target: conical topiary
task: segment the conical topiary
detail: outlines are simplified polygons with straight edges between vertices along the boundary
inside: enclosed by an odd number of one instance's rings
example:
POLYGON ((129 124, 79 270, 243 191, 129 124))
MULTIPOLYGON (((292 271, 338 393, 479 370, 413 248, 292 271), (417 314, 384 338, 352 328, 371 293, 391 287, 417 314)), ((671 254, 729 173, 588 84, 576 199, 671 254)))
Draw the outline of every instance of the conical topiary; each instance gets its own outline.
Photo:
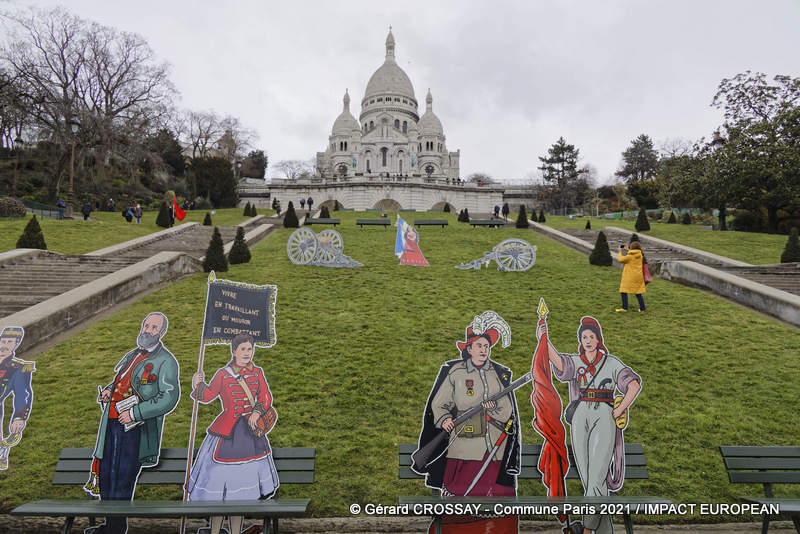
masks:
POLYGON ((34 215, 25 227, 23 232, 18 239, 16 245, 17 248, 26 248, 47 250, 47 248, 42 231, 35 214, 34 215))
POLYGON ((607 239, 603 231, 599 231, 594 248, 589 257, 589 264, 601 266, 612 266, 612 258, 609 249, 607 239))
POLYGON ((591 224, 590 220, 587 220, 585 227, 586 230, 591 230, 591 224))
POLYGON ((320 211, 320 218, 330 218, 330 213, 328 207, 329 206, 323 206, 320 211))
POLYGON ((692 222, 691 215, 688 213, 690 212, 685 212, 682 218, 682 224, 687 225, 691 224, 692 222))
POLYGON ((169 208, 166 202, 162 201, 159 208, 159 212, 156 219, 156 224, 161 227, 165 228, 169 228, 171 224, 171 219, 169 213, 169 208))
POLYGON ((798 239, 798 227, 792 227, 791 231, 784 250, 781 256, 781 263, 800 262, 800 243, 798 239))
POLYGON ((470 216, 468 210, 468 208, 464 208, 464 222, 470 223, 470 216))
POLYGON ((251 204, 248 201, 244 207, 243 216, 247 216, 248 218, 250 215, 251 204))
POLYGON ((522 203, 520 206, 518 215, 516 223, 516 228, 528 228, 529 224, 525 208, 525 207, 522 203))
POLYGON ((540 223, 544 223, 546 222, 546 218, 542 208, 540 209, 538 217, 538 222, 540 223))
POLYGON ((294 207, 293 203, 290 201, 288 205, 288 208, 284 217, 283 224, 285 228, 299 228, 299 223, 294 207))
POLYGON ((251 254, 250 252, 244 236, 244 231, 242 227, 238 227, 234 242, 228 256, 228 260, 230 264, 239 264, 249 262, 251 258, 251 254))
POLYGON ((212 221, 211 217, 210 212, 206 212, 203 222, 203 225, 206 226, 212 226, 212 221))
POLYGON ((639 241, 639 237, 638 234, 634 233, 632 233, 630 238, 629 240, 629 244, 635 241, 639 241))
POLYGON ((250 205, 250 216, 253 217, 257 216, 257 209, 254 203, 250 205))
POLYGON ((650 231, 650 225, 644 208, 641 208, 638 214, 637 219, 635 225, 635 229, 640 232, 645 231, 650 231))
POLYGON ((273 198, 271 206, 272 211, 277 209, 277 198, 273 198))
POLYGON ((667 221, 668 224, 676 224, 677 222, 674 211, 672 211, 671 210, 670 215, 667 221))
POLYGON ((450 205, 446 203, 443 208, 443 212, 448 213, 452 212, 451 211, 450 205))
POLYGON ((203 267, 205 272, 215 271, 220 272, 224 272, 228 270, 228 262, 224 253, 224 244, 220 233, 218 227, 214 227, 214 231, 205 255, 203 262, 203 267))

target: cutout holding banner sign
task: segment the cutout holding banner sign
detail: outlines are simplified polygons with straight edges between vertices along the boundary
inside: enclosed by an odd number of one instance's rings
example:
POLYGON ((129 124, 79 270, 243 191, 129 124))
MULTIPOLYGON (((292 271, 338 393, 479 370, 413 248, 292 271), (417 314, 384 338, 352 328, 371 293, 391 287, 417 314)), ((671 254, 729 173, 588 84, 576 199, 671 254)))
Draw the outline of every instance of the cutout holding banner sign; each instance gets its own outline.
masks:
MULTIPOLYGON (((622 488, 625 470, 624 441, 623 432, 628 423, 628 409, 641 391, 641 377, 608 351, 604 344, 601 326, 594 317, 583 316, 577 330, 578 354, 559 353, 549 339, 546 320, 547 308, 542 298, 538 310, 540 319, 537 329, 538 345, 533 358, 532 369, 534 388, 531 400, 535 410, 534 428, 545 440, 540 457, 539 468, 550 497, 566 496, 564 478, 569 467, 565 439, 565 430, 561 421, 562 403, 551 381, 551 367, 558 380, 569 384, 569 404, 564 411, 564 418, 570 426, 570 436, 577 469, 584 487, 584 496, 603 497, 622 488)), ((582 522, 570 523, 567 516, 559 516, 564 533, 591 531, 597 534, 613 534, 613 526, 609 515, 592 514, 582 516, 582 522)))
POLYGON ((497 262, 499 271, 527 271, 535 264, 537 247, 532 245, 523 239, 512 238, 503 241, 496 246, 491 252, 485 252, 483 257, 472 261, 466 264, 463 263, 454 267, 458 269, 472 269, 479 270, 484 266, 488 267, 492 260, 497 262))
POLYGON ((290 260, 296 265, 310 265, 330 267, 362 267, 362 264, 343 254, 343 241, 340 234, 332 229, 325 229, 316 236, 312 230, 305 228, 300 228, 291 234, 287 243, 287 253, 290 260))
MULTIPOLYGON (((442 366, 427 400, 417 450, 412 455, 412 470, 425 476, 425 486, 441 490, 442 496, 515 496, 521 461, 521 439, 518 413, 514 390, 531 380, 529 373, 513 382, 511 370, 491 359, 491 349, 499 340, 504 348, 509 346, 511 334, 508 324, 494 311, 486 311, 475 318, 466 329, 465 340, 456 342, 461 358, 448 361, 442 366)), ((463 534, 490 532, 500 534, 518 533, 518 516, 485 517, 469 516, 443 516, 439 525, 432 523, 428 532, 463 534)))
MULTIPOLYGON (((141 469, 158 465, 164 418, 176 408, 180 396, 179 363, 161 341, 168 329, 168 318, 161 312, 151 312, 144 319, 136 340, 137 348, 125 354, 114 369, 116 374, 112 382, 103 388, 99 386, 97 399, 102 411, 93 458, 90 480, 84 490, 95 496, 99 485, 100 500, 132 500, 141 469)), ((107 517, 105 524, 86 529, 84 533, 126 533, 128 520, 124 517, 107 517)))
POLYGON ((35 367, 35 363, 15 357, 16 350, 20 345, 24 336, 24 328, 16 326, 11 326, 3 329, 0 335, 0 470, 7 470, 9 466, 9 454, 11 447, 20 443, 23 431, 31 412, 33 401, 33 392, 31 380, 35 367), (8 436, 4 435, 3 429, 5 399, 12 397, 8 422, 8 436))
POLYGON ((419 235, 416 229, 398 216, 396 223, 397 229, 395 249, 395 253, 400 259, 400 265, 423 266, 429 266, 429 264, 421 252, 419 245, 419 235))
MULTIPOLYGON (((272 497, 278 489, 279 481, 267 435, 277 422, 277 413, 272 405, 272 396, 262 368, 254 364, 255 347, 272 347, 276 343, 275 312, 277 285, 260 285, 217 279, 213 271, 209 275, 201 348, 197 371, 192 380, 194 400, 188 450, 193 450, 197 418, 198 403, 207 404, 219 398, 222 409, 208 428, 194 465, 190 454, 187 455, 186 483, 184 489, 184 501, 236 501, 266 499, 272 497), (205 382, 203 367, 205 346, 230 344, 231 358, 228 364, 216 371, 209 383, 205 382)), ((230 516, 230 532, 240 533, 243 521, 243 516, 230 516)), ((211 517, 210 534, 220 534, 223 517, 211 517)), ((181 533, 186 525, 182 520, 181 533)))

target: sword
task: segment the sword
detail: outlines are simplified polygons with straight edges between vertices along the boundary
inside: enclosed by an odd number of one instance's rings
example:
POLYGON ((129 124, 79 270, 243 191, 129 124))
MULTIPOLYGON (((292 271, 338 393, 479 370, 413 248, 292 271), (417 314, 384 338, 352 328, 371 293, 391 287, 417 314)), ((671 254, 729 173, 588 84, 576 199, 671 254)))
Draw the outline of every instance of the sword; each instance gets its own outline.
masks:
MULTIPOLYGON (((427 467, 432 462, 431 458, 442 440, 448 435, 447 431, 443 430, 424 446, 419 449, 412 454, 412 470, 416 471, 415 466, 419 466, 420 469, 427 467)), ((532 380, 531 372, 524 375, 499 392, 491 396, 483 402, 495 401, 512 392, 532 380)), ((467 410, 461 415, 453 419, 454 427, 468 420, 476 413, 481 410, 483 403, 480 403, 467 410)))
POLYGON ((470 492, 476 485, 488 467, 495 454, 502 444, 508 434, 513 423, 513 416, 508 420, 504 430, 499 437, 494 446, 489 453, 481 468, 464 494, 464 496, 468 496, 470 492))

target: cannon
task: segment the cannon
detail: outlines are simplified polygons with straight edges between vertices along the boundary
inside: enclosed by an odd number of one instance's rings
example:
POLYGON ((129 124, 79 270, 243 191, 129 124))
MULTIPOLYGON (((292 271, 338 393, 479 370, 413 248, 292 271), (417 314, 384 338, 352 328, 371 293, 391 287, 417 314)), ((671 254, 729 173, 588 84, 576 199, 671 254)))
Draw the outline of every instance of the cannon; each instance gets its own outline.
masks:
POLYGON ((343 254, 343 240, 339 233, 331 229, 326 229, 317 234, 307 228, 300 228, 291 234, 287 243, 287 254, 294 265, 312 265, 330 267, 362 267, 362 264, 343 254))
POLYGON ((497 262, 499 271, 525 271, 531 268, 535 262, 537 248, 524 240, 515 238, 511 238, 503 241, 496 246, 489 252, 485 252, 483 257, 464 264, 457 265, 455 268, 460 269, 472 269, 479 270, 484 266, 488 266, 492 260, 497 262))

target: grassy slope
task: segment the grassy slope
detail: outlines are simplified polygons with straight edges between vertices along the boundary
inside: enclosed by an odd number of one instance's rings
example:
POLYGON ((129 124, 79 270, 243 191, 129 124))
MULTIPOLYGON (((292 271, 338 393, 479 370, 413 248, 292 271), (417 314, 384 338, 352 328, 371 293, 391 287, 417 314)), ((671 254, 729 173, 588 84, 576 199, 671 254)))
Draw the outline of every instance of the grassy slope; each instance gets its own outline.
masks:
MULTIPOLYGON (((393 253, 394 229, 356 227, 353 221, 359 214, 339 212, 345 253, 367 266, 355 270, 291 265, 284 250, 290 231, 283 229, 255 247, 253 260, 220 277, 241 281, 278 284, 277 343, 272 349, 257 349, 256 362, 264 368, 281 419, 269 437, 274 446, 317 446, 317 482, 312 486, 285 486, 281 496, 311 496, 315 516, 345 516, 349 502, 394 504, 398 496, 423 493, 422 482, 397 480, 397 443, 416 441, 426 398, 441 363, 458 356, 455 344, 474 315, 492 308, 512 326, 512 346, 493 350, 493 357, 520 375, 529 370, 535 344, 536 304, 542 295, 550 308, 549 327, 555 346, 564 351, 576 350, 575 332, 581 315, 592 314, 602 323, 607 347, 642 376, 644 388, 632 411, 626 440, 644 443, 652 479, 627 483, 623 493, 662 495, 679 502, 735 502, 737 496, 762 490, 729 484, 716 446, 723 444, 796 445, 800 431, 795 405, 798 370, 794 355, 800 342, 799 331, 706 293, 658 280, 648 287, 648 315, 614 314, 620 271, 589 266, 587 257, 526 230, 470 228, 454 221, 446 229, 427 227, 421 231, 421 248, 432 268, 400 267, 393 253), (504 238, 518 235, 539 246, 536 265, 525 273, 498 272, 494 265, 480 271, 456 271, 455 264, 477 258, 504 238)), ((191 409, 187 388, 196 365, 205 296, 206 275, 196 275, 147 297, 38 356, 35 379, 36 405, 22 444, 11 450, 11 468, 0 475, 2 510, 28 500, 50 497, 82 496, 79 488, 66 490, 48 485, 60 448, 93 446, 99 412, 94 400, 97 385, 107 383, 120 356, 132 346, 143 315, 157 309, 168 314, 171 328, 164 341, 182 363, 183 400, 166 421, 163 446, 186 447, 191 409)), ((530 386, 518 390, 524 442, 541 442, 531 426, 530 386)), ((206 350, 206 376, 227 362, 229 352, 222 346, 206 350)), ((219 408, 201 405, 197 446, 219 408)), ((139 488, 136 498, 180 496, 178 488, 139 488)), ((540 482, 523 481, 520 494, 544 494, 540 482)), ((570 482, 570 493, 581 493, 578 485, 570 482)), ((566 396, 565 384, 557 387, 566 396)))
MULTIPOLYGON (((669 224, 650 221, 651 229, 645 234, 753 264, 773 264, 779 262, 788 237, 784 235, 729 231, 725 232, 704 230, 698 225, 669 224)), ((545 224, 554 228, 584 228, 588 218, 578 218, 570 220, 568 217, 547 215, 545 224)), ((635 220, 598 219, 591 218, 592 229, 601 229, 607 226, 614 226, 635 232, 635 220)))
MULTIPOLYGON (((127 223, 119 212, 100 212, 92 212, 91 218, 96 220, 83 221, 82 216, 74 220, 57 220, 50 218, 37 218, 41 226, 49 250, 66 254, 82 254, 165 229, 155 225, 157 212, 144 212, 141 224, 127 223)), ((30 218, 30 214, 22 219, 0 219, 0 252, 16 248, 16 242, 30 218)), ((216 215, 212 216, 212 222, 217 225, 237 225, 248 218, 242 215, 242 207, 216 210, 216 215)), ((183 223, 194 222, 202 223, 206 210, 188 211, 183 223)), ((275 212, 271 210, 260 210, 259 215, 268 215, 275 212)))

